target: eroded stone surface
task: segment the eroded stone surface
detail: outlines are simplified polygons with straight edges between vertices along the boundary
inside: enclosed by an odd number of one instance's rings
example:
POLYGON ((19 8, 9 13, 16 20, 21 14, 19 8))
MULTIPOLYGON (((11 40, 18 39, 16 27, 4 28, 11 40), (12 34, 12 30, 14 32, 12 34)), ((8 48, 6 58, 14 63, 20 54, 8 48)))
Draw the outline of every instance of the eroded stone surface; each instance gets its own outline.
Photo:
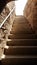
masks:
POLYGON ((25 8, 24 9, 24 15, 28 20, 30 23, 32 27, 35 31, 36 33, 37 31, 37 0, 28 0, 28 1, 25 8))
MULTIPOLYGON (((6 43, 7 37, 8 39, 8 35, 10 32, 10 30, 12 26, 13 21, 15 17, 15 12, 14 10, 13 14, 10 15, 10 16, 4 24, 0 30, 0 59, 1 61, 1 57, 4 52, 4 48, 6 43)), ((2 23, 11 10, 14 5, 14 4, 11 3, 15 3, 13 2, 9 2, 7 7, 7 4, 1 13, 0 16, 0 25, 2 23), (13 6, 10 5, 12 4, 13 6)))
MULTIPOLYGON (((2 29, 0 29, 0 38, 2 38, 6 37, 6 34, 8 34, 11 28, 11 26, 15 17, 15 9, 13 12, 7 20, 2 27, 2 29)), ((14 1, 9 3, 8 3, 4 9, 3 10, 1 14, 0 15, 0 24, 1 24, 9 13, 12 9, 14 6, 14 1), (12 5, 11 6, 11 4, 12 4, 12 5)))

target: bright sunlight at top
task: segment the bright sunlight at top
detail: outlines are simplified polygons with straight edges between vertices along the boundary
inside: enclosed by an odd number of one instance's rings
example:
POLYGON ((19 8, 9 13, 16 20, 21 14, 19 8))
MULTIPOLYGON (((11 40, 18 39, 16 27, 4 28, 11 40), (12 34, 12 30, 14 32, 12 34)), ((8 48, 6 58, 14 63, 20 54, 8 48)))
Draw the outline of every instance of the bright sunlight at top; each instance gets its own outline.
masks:
POLYGON ((27 0, 19 0, 15 1, 16 8, 15 13, 16 11, 16 15, 23 15, 23 11, 26 4, 27 0))

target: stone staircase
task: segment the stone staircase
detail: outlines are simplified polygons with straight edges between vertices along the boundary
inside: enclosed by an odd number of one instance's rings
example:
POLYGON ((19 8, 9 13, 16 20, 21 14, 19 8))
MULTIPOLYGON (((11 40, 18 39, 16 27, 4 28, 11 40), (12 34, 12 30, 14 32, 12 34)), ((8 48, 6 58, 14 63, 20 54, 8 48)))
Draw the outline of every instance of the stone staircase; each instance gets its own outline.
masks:
POLYGON ((33 30, 32 30, 31 26, 28 21, 24 16, 16 16, 15 20, 14 20, 12 28, 10 32, 10 35, 8 37, 9 40, 5 43, 7 44, 8 48, 4 48, 4 52, 5 58, 4 58, 0 61, 2 65, 20 65, 18 64, 23 65, 28 65, 29 63, 29 65, 33 64, 37 64, 37 36, 33 30))

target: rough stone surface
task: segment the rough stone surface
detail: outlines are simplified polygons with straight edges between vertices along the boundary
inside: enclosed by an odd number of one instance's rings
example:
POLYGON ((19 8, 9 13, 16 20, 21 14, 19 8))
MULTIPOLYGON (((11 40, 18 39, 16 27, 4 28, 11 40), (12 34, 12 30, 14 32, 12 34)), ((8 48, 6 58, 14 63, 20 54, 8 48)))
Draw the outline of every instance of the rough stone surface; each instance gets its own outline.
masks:
MULTIPOLYGON (((9 9, 6 7, 5 7, 0 15, 0 26, 1 24, 4 20, 8 14, 9 13, 9 9)), ((8 19, 4 25, 3 25, 2 29, 0 29, 1 38, 3 36, 4 38, 5 30, 7 30, 7 26, 10 21, 10 18, 8 18, 8 19)))
MULTIPOLYGON (((10 32, 10 30, 12 26, 13 21, 15 17, 15 9, 14 11, 7 20, 4 24, 0 30, 0 50, 1 48, 0 53, 0 60, 2 55, 4 51, 4 49, 3 51, 6 41, 7 37, 8 39, 8 35, 10 32)), ((9 2, 5 7, 1 13, 0 16, 0 26, 1 24, 4 20, 11 10, 15 5, 13 4, 15 4, 13 0, 12 2, 9 2)))
POLYGON ((28 1, 25 8, 24 9, 24 16, 27 18, 35 32, 37 33, 37 0, 28 0, 28 1))
MULTIPOLYGON (((10 26, 12 25, 15 15, 15 9, 13 12, 7 20, 2 27, 2 29, 0 29, 0 38, 3 37, 5 36, 3 35, 7 36, 4 34, 8 34, 8 33, 10 30, 10 26)), ((1 14, 0 15, 0 26, 1 24, 9 13, 14 6, 14 1, 9 3, 8 3, 4 9, 3 10, 1 14), (11 4, 12 4, 12 5, 11 6, 11 4)))

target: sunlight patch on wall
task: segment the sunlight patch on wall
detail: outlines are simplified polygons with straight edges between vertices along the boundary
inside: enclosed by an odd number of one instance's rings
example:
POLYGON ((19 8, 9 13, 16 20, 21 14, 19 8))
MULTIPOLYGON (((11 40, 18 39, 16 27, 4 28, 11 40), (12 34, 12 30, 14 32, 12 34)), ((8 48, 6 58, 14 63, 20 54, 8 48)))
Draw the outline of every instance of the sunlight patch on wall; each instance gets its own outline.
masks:
POLYGON ((1 58, 4 59, 5 57, 4 53, 1 58))
POLYGON ((16 11, 16 15, 23 15, 23 11, 26 4, 27 0, 17 0, 19 1, 15 1, 16 8, 15 13, 16 11))

